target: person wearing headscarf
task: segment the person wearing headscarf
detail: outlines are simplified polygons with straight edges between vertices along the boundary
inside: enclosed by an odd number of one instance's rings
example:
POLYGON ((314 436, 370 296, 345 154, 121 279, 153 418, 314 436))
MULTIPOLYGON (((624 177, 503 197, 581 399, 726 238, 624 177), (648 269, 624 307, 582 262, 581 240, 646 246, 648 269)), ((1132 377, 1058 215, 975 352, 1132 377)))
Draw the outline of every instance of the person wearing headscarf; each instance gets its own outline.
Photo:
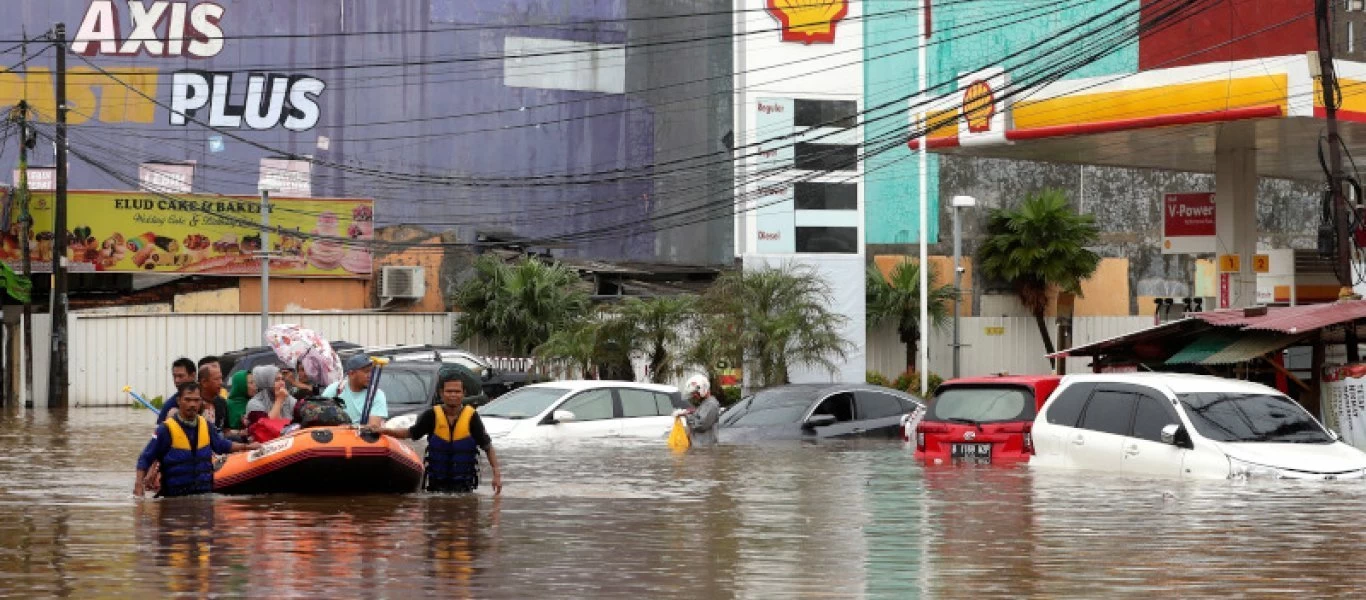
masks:
POLYGON ((710 384, 708 379, 701 375, 694 375, 688 379, 684 387, 684 395, 694 405, 694 409, 687 411, 676 411, 675 415, 684 415, 689 429, 691 446, 705 446, 714 445, 717 441, 716 427, 720 412, 720 405, 718 400, 710 394, 710 384))
POLYGON ((250 374, 246 371, 238 371, 230 378, 229 395, 227 401, 228 414, 227 426, 229 430, 240 430, 245 428, 244 420, 247 410, 247 405, 254 391, 251 387, 250 374))
POLYGON ((247 419, 249 423, 263 417, 275 419, 284 418, 289 419, 293 416, 296 400, 288 393, 278 367, 271 365, 261 365, 252 370, 252 377, 257 393, 252 397, 247 406, 247 419))

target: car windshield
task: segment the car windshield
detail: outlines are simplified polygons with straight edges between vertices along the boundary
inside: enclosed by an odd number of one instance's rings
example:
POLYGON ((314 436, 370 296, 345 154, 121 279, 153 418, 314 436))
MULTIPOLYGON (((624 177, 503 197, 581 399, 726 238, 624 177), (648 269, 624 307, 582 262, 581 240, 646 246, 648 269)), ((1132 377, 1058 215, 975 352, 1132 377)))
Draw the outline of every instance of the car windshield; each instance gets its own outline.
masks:
POLYGON ((395 369, 386 369, 380 378, 379 387, 384 393, 390 417, 421 411, 435 403, 435 385, 436 371, 424 372, 395 369))
POLYGON ((1287 397, 1278 394, 1222 393, 1184 393, 1177 395, 1196 429, 1202 436, 1216 441, 1238 442, 1332 443, 1333 439, 1304 409, 1287 397))
POLYGON ((727 411, 723 425, 745 427, 765 426, 797 423, 809 407, 813 398, 810 390, 799 388, 777 388, 762 391, 743 400, 727 411))
POLYGON ((477 410, 482 417, 493 417, 513 419, 521 419, 530 418, 538 415, 548 408, 557 400, 565 395, 569 390, 563 388, 545 387, 527 387, 510 392, 494 400, 477 410))
POLYGON ((928 420, 937 421, 969 420, 978 423, 1009 421, 1032 421, 1035 415, 1032 393, 1028 390, 1020 387, 955 386, 941 388, 930 404, 928 420))

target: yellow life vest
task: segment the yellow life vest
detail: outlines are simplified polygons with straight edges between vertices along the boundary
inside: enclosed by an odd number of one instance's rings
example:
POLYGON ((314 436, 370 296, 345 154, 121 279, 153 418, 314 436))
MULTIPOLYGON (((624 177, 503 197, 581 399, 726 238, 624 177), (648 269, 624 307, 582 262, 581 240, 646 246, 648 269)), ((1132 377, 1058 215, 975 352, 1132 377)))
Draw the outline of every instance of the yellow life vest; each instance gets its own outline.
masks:
POLYGON ((207 423, 203 416, 197 416, 196 420, 197 426, 196 444, 192 446, 186 433, 177 419, 173 418, 168 419, 164 422, 171 436, 171 445, 173 449, 191 451, 200 449, 210 444, 210 436, 207 430, 207 423))
POLYGON ((443 407, 435 407, 436 428, 435 435, 445 441, 450 442, 464 439, 469 437, 469 424, 475 411, 471 406, 462 406, 453 434, 443 407))

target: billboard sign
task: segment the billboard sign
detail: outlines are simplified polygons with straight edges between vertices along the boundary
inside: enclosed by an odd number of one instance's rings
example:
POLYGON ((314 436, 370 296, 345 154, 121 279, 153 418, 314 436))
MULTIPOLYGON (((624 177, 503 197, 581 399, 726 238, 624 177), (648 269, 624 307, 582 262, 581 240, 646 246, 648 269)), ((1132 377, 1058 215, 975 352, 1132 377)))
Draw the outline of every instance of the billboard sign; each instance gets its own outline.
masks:
MULTIPOLYGON (((260 226, 260 199, 252 196, 169 195, 143 192, 73 191, 68 194, 70 241, 67 255, 71 272, 145 273, 150 272, 195 275, 249 276, 260 274, 259 252, 263 250, 260 226)), ((304 277, 368 278, 372 270, 370 250, 362 242, 373 239, 373 200, 363 199, 318 199, 272 198, 271 224, 277 229, 270 235, 272 275, 304 277)), ((29 254, 35 272, 50 272, 53 255, 53 194, 33 192, 30 203, 34 224, 29 254)), ((15 269, 22 261, 17 225, 13 225, 0 234, 0 258, 15 269)))
POLYGON ((154 192, 178 194, 187 194, 192 192, 192 185, 194 177, 194 164, 142 163, 139 168, 139 175, 140 189, 154 192))
POLYGON ((1216 228, 1214 194, 1209 192, 1196 193, 1170 193, 1164 195, 1162 220, 1163 234, 1162 250, 1164 254, 1207 254, 1216 252, 1216 228))

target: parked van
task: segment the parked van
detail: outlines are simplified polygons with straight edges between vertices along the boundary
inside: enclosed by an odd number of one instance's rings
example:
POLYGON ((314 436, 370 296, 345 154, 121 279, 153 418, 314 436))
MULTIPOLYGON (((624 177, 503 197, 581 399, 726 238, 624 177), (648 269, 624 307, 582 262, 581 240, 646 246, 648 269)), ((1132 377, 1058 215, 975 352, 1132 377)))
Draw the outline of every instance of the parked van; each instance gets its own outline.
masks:
POLYGON ((1062 377, 1054 375, 1031 375, 1027 376, 993 376, 954 379, 941 384, 930 401, 925 415, 915 430, 916 458, 935 464, 955 461, 964 462, 1018 462, 1028 460, 1033 450, 1031 432, 1038 409, 1058 386, 1062 377))
POLYGON ((1198 375, 1146 373, 1142 374, 1067 375, 1036 418, 1032 430, 1036 452, 1029 462, 1033 466, 1183 478, 1235 478, 1356 479, 1366 477, 1366 453, 1342 442, 1295 401, 1274 389, 1260 384, 1198 375))

